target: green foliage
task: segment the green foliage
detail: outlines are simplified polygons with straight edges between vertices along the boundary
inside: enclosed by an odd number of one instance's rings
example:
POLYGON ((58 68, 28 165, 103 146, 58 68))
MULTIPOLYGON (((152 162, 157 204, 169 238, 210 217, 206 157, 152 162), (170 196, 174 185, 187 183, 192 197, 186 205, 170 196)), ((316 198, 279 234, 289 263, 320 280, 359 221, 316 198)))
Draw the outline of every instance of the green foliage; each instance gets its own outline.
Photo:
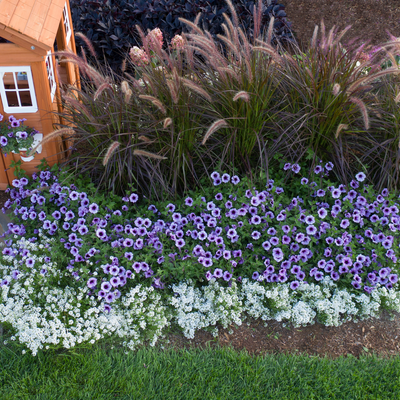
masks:
POLYGON ((244 351, 236 352, 231 348, 219 346, 187 350, 145 348, 126 354, 122 348, 105 343, 86 348, 82 345, 74 351, 55 351, 44 353, 35 358, 27 354, 23 355, 15 344, 3 345, 0 352, 2 367, 0 374, 0 397, 5 400, 20 398, 38 399, 47 398, 94 398, 103 400, 112 398, 159 399, 162 392, 162 399, 252 399, 256 398, 271 399, 384 399, 397 399, 400 388, 398 376, 400 361, 399 357, 383 358, 367 354, 356 358, 350 355, 334 359, 302 355, 276 355, 268 354, 253 356, 244 351))
POLYGON ((14 168, 14 174, 17 178, 18 179, 24 177, 26 177, 27 179, 28 176, 25 170, 21 168, 22 162, 21 160, 20 160, 16 162, 13 159, 10 164, 10 168, 14 168))

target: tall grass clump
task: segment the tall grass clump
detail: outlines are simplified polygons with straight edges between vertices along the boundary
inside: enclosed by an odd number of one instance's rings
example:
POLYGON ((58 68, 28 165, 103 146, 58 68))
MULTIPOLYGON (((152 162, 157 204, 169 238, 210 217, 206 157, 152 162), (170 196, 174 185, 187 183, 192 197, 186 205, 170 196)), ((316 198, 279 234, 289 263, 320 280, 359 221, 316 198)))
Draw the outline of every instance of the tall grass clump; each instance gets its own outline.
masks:
MULTIPOLYGON (((225 14, 224 35, 217 36, 225 46, 214 41, 209 32, 203 31, 197 26, 200 14, 193 23, 182 19, 192 30, 190 34, 175 35, 167 51, 163 50, 163 34, 158 28, 146 34, 137 26, 143 44, 143 48, 133 47, 123 67, 124 76, 120 77, 88 64, 86 57, 65 53, 80 68, 84 83, 82 90, 71 88, 63 94, 68 126, 74 125, 74 151, 68 163, 75 171, 88 172, 99 189, 122 195, 131 185, 146 197, 175 198, 199 186, 202 179, 216 169, 253 176, 261 173, 268 174, 276 154, 292 162, 303 162, 307 154, 314 155, 309 163, 311 172, 319 160, 337 164, 336 178, 345 183, 360 168, 367 173, 367 161, 379 153, 379 162, 391 159, 384 174, 372 163, 370 178, 379 185, 397 183, 391 173, 397 168, 392 147, 394 142, 382 136, 383 132, 393 132, 390 116, 377 98, 378 89, 386 77, 399 72, 397 66, 381 69, 377 53, 367 57, 363 52, 365 45, 344 48, 339 42, 350 26, 337 35, 334 26, 326 37, 322 20, 322 40, 317 44, 318 26, 314 32, 310 49, 304 53, 295 47, 295 56, 271 46, 273 18, 266 32, 260 33, 262 3, 254 8, 254 44, 250 43, 245 34, 239 27, 237 15, 230 0, 226 0, 232 14, 232 21, 225 14)), ((95 56, 91 43, 85 38, 91 53, 95 56)), ((382 47, 393 47, 393 41, 382 47)), ((392 51, 387 51, 388 57, 393 57, 392 51)))
MULTIPOLYGON (((192 33, 188 34, 189 42, 188 46, 201 54, 205 60, 201 70, 205 73, 207 81, 205 88, 213 100, 207 104, 207 111, 215 116, 215 121, 205 134, 202 143, 207 146, 215 146, 220 149, 220 164, 225 163, 236 168, 243 173, 250 174, 265 161, 265 146, 269 146, 275 138, 274 131, 267 129, 269 121, 278 119, 278 113, 282 108, 281 101, 276 94, 279 83, 274 59, 280 59, 279 53, 271 46, 272 29, 274 18, 272 18, 268 27, 266 42, 262 42, 261 46, 250 44, 245 34, 239 26, 237 15, 231 1, 227 0, 233 18, 232 22, 225 13, 226 24, 222 25, 225 35, 217 35, 225 45, 227 50, 227 55, 223 56, 208 32, 201 32, 196 25, 186 20, 180 19, 192 28, 192 33)), ((261 15, 262 5, 260 0, 254 10, 254 38, 260 37, 261 15)))
MULTIPOLYGON (((72 86, 62 93, 63 109, 63 127, 68 127, 71 133, 65 138, 70 144, 69 150, 71 153, 66 163, 69 168, 71 174, 83 174, 88 173, 100 190, 121 193, 131 184, 146 196, 152 196, 167 189, 159 172, 159 164, 163 157, 157 154, 152 153, 151 145, 156 139, 146 124, 141 124, 142 111, 140 103, 136 100, 133 89, 126 81, 118 79, 113 74, 109 74, 98 65, 97 69, 89 65, 85 57, 80 57, 68 52, 60 52, 70 61, 78 65, 81 73, 82 90, 72 86)), ((96 55, 87 39, 92 56, 96 55)))
POLYGON ((376 115, 383 114, 383 109, 377 107, 376 98, 373 94, 376 86, 376 79, 398 72, 396 66, 382 70, 376 62, 378 52, 366 58, 362 51, 366 44, 356 45, 352 44, 345 51, 340 41, 351 26, 346 27, 338 36, 334 27, 325 36, 325 26, 321 21, 322 41, 317 45, 318 25, 315 28, 310 48, 295 62, 292 57, 282 57, 284 66, 280 70, 284 76, 280 88, 282 95, 286 95, 287 105, 280 122, 276 127, 280 134, 274 148, 281 150, 287 159, 301 160, 309 149, 315 154, 314 165, 319 159, 336 162, 338 177, 345 183, 355 170, 363 166, 360 158, 376 141, 372 128, 381 125, 382 120, 371 116, 371 111, 376 115))
MULTIPOLYGON (((396 190, 400 190, 400 128, 399 124, 400 118, 400 96, 399 75, 385 75, 377 85, 376 93, 377 101, 381 101, 383 112, 381 116, 381 124, 375 132, 373 145, 364 154, 362 158, 364 164, 369 166, 369 174, 377 189, 381 190, 385 188, 396 190)), ((388 66, 399 66, 400 56, 392 53, 399 53, 400 49, 400 42, 393 41, 394 51, 388 53, 390 61, 388 66)))

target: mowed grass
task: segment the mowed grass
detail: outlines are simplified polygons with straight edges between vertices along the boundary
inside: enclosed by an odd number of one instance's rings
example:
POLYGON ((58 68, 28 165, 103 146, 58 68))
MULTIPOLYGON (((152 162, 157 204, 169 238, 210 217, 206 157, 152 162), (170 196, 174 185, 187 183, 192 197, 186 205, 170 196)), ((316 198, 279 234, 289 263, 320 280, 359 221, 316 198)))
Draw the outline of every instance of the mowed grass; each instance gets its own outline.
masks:
POLYGON ((398 399, 400 395, 400 357, 380 358, 374 355, 364 355, 358 359, 352 356, 332 359, 302 355, 274 355, 252 356, 245 352, 237 352, 230 348, 182 350, 143 348, 125 354, 124 350, 95 345, 90 349, 77 349, 60 352, 40 352, 35 358, 28 354, 22 354, 20 348, 14 344, 0 347, 0 400, 30 399, 69 399, 225 399, 398 399))

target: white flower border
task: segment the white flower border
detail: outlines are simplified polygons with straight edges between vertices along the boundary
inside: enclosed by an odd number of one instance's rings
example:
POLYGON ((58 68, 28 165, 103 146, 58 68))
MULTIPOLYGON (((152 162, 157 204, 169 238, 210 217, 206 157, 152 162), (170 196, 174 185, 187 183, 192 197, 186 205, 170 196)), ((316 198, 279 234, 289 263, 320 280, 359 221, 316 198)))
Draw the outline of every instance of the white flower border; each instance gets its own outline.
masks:
MULTIPOLYGON (((178 324, 186 338, 194 338, 196 331, 203 329, 211 329, 214 336, 218 335, 217 322, 225 328, 234 323, 240 326, 247 316, 264 320, 286 321, 297 327, 320 322, 327 326, 338 326, 347 321, 378 317, 382 308, 400 312, 400 293, 397 283, 390 292, 383 286, 377 287, 370 296, 363 293, 357 295, 338 288, 335 282, 328 277, 318 284, 303 284, 294 292, 287 283, 269 287, 256 281, 244 279, 240 287, 234 281, 230 287, 222 287, 213 278, 206 286, 195 288, 190 280, 171 286, 170 290, 158 290, 137 285, 115 302, 110 313, 104 313, 102 304, 88 294, 89 288, 50 288, 45 285, 46 279, 61 279, 62 273, 52 264, 45 264, 42 257, 36 257, 36 263, 28 277, 23 275, 10 286, 1 286, 0 323, 9 323, 17 331, 11 340, 20 340, 35 356, 40 349, 53 347, 71 348, 83 342, 94 343, 98 340, 115 335, 124 340, 122 344, 132 350, 147 340, 152 347, 163 334, 164 328, 172 324, 178 324), (49 271, 40 284, 32 278, 44 267, 49 271)), ((17 261, 11 257, 2 256, 11 265, 0 265, 4 278, 11 278, 10 273, 16 266, 17 261)), ((43 244, 31 243, 22 238, 14 246, 22 246, 31 250, 43 249, 43 244)))

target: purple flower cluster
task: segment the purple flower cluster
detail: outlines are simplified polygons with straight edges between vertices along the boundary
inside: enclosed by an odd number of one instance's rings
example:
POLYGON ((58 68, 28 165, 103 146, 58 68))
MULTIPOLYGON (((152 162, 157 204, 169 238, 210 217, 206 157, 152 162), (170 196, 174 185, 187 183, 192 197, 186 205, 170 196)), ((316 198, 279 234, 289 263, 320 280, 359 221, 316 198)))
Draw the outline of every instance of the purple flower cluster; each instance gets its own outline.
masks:
MULTIPOLYGON (((80 269, 84 265, 93 265, 84 279, 91 293, 103 301, 107 311, 125 288, 140 280, 145 280, 156 288, 163 289, 167 280, 175 279, 174 274, 183 270, 187 277, 203 277, 207 280, 216 279, 229 285, 234 278, 240 281, 244 276, 268 284, 289 283, 292 290, 296 290, 301 282, 320 282, 327 277, 346 287, 371 293, 379 284, 391 290, 398 280, 397 262, 400 222, 400 205, 386 189, 376 196, 365 186, 361 189, 359 185, 366 177, 360 172, 348 187, 342 185, 317 188, 313 183, 309 185, 316 193, 314 199, 286 198, 285 191, 272 180, 268 181, 264 190, 246 189, 238 177, 213 172, 211 176, 214 186, 227 186, 209 198, 201 197, 200 201, 188 197, 179 202, 156 206, 140 205, 138 195, 133 193, 123 198, 121 210, 112 210, 93 201, 89 195, 73 186, 61 186, 56 177, 47 170, 33 175, 33 183, 38 187, 49 187, 46 192, 28 188, 28 178, 15 179, 10 194, 12 200, 5 205, 6 210, 16 203, 14 213, 20 224, 10 224, 8 233, 18 236, 28 235, 31 241, 36 241, 39 229, 48 237, 55 237, 60 248, 70 258, 66 268, 76 280, 81 279, 80 269), (96 278, 92 275, 95 269, 101 272, 96 278)), ((3 255, 22 256, 23 248, 19 251, 8 245, 3 250, 3 255)), ((315 174, 326 174, 333 166, 327 164, 316 169, 315 174)), ((300 167, 296 165, 285 164, 284 169, 299 173, 300 167)), ((34 260, 29 258, 25 262, 26 268, 33 268, 34 260)), ((307 185, 306 178, 302 178, 302 184, 307 185)))
POLYGON ((0 113, 0 147, 6 152, 17 150, 18 146, 20 148, 24 147, 29 148, 33 142, 33 137, 35 133, 39 133, 33 128, 30 128, 24 125, 26 118, 20 119, 15 118, 13 115, 9 116, 8 120, 2 120, 5 118, 0 113))

